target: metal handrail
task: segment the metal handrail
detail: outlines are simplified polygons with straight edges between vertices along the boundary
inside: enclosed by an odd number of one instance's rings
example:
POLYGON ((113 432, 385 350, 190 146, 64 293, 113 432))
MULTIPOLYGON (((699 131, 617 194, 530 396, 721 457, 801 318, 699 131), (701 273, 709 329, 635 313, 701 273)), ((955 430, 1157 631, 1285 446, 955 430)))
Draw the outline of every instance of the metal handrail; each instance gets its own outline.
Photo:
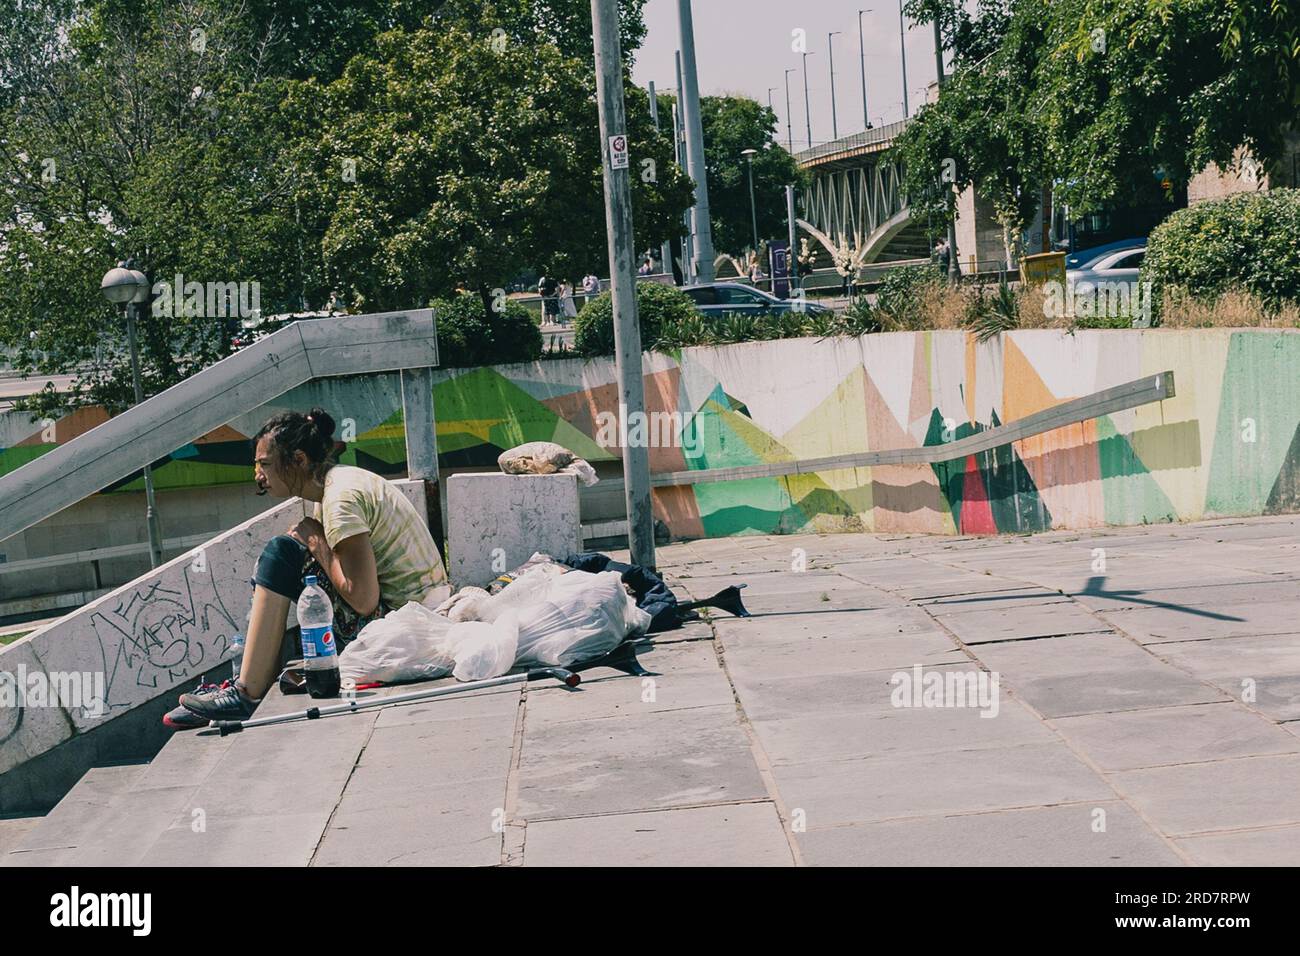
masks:
POLYGON ((292 323, 0 478, 0 541, 7 538, 159 460, 189 442, 309 380, 326 377, 432 367, 439 364, 434 317, 431 308, 292 323))
MULTIPOLYGON (((679 471, 651 475, 651 487, 687 486, 712 482, 784 476, 858 467, 934 464, 962 458, 1100 416, 1173 397, 1175 393, 1173 371, 1165 371, 1056 405, 1017 420, 987 429, 958 440, 939 444, 726 468, 679 471)), ((619 481, 602 481, 602 485, 613 486, 619 481)))

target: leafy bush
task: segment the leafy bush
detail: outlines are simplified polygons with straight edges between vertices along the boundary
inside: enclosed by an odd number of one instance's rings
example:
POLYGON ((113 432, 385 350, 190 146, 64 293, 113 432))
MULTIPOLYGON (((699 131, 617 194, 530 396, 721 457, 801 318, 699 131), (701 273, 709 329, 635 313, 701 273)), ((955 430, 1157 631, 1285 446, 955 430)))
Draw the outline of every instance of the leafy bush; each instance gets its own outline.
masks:
POLYGON ((1240 193, 1220 200, 1208 201, 1174 212, 1150 234, 1140 276, 1142 281, 1151 281, 1153 310, 1160 309, 1166 292, 1176 290, 1195 299, 1212 300, 1226 292, 1237 291, 1253 296, 1274 310, 1300 298, 1300 190, 1278 188, 1266 193, 1240 193))
POLYGON ((1021 309, 1015 293, 1007 283, 1000 281, 996 293, 989 295, 982 284, 968 302, 965 324, 975 333, 978 340, 984 341, 1002 332, 1013 330, 1021 326, 1021 309))
POLYGON ((922 329, 924 313, 923 304, 928 296, 944 286, 945 275, 935 265, 925 265, 891 270, 885 274, 877 290, 877 310, 889 318, 889 326, 896 329, 922 329))
MULTIPOLYGON (((661 335, 665 327, 699 318, 699 314, 690 298, 677 288, 657 282, 638 282, 636 286, 637 306, 643 351, 650 350, 660 343, 661 335)), ((574 320, 574 348, 577 353, 586 357, 613 355, 615 350, 611 293, 604 292, 586 304, 574 320)))
POLYGON ((534 361, 542 356, 543 344, 541 331, 531 312, 509 299, 500 313, 486 307, 481 297, 475 294, 461 294, 449 299, 435 299, 429 305, 435 310, 440 363, 449 367, 470 367, 534 361))

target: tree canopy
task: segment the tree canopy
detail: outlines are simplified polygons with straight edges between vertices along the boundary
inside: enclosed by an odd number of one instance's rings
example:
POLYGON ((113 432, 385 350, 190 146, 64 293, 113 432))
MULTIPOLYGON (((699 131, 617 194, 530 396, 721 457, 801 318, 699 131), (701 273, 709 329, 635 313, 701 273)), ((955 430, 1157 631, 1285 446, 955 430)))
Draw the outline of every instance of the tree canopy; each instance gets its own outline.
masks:
POLYGON ((974 14, 945 0, 911 0, 905 10, 916 21, 940 20, 950 76, 937 101, 922 108, 898 141, 909 201, 925 211, 951 217, 952 189, 973 184, 992 200, 1003 227, 1015 233, 1035 211, 1041 186, 1049 186, 1078 215, 1150 193, 1158 177, 1182 185, 1210 162, 1229 167, 1239 146, 1266 164, 1279 157, 1287 125, 1295 121, 1300 100, 1300 2, 1284 0, 1263 4, 1229 0, 981 0, 974 14))
MULTIPOLYGON (((0 10, 0 339, 21 372, 81 372, 73 395, 45 394, 30 404, 38 413, 88 401, 122 409, 132 401, 120 316, 99 296, 99 279, 116 260, 134 256, 153 282, 257 283, 262 314, 317 310, 337 302, 353 310, 419 307, 463 284, 482 295, 531 265, 579 273, 605 261, 605 238, 589 0, 202 0, 34 0, 0 10)), ((625 82, 638 243, 650 246, 673 234, 690 198, 690 182, 673 166, 671 135, 652 130, 645 93, 625 82)), ((155 393, 228 353, 234 323, 200 311, 144 316, 140 333, 146 394, 155 393)), ((643 0, 619 4, 626 62, 644 37, 643 0)))

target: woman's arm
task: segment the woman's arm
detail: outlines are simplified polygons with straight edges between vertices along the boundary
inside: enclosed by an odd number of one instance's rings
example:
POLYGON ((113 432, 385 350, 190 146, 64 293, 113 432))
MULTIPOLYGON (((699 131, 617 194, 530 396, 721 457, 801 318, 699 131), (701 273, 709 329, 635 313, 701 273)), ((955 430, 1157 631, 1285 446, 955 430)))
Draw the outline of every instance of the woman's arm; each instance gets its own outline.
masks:
POLYGON ((339 595, 361 616, 370 615, 378 607, 380 596, 375 559, 369 533, 360 533, 338 541, 337 547, 331 548, 326 539, 323 528, 316 519, 304 518, 289 533, 302 542, 329 577, 339 595))

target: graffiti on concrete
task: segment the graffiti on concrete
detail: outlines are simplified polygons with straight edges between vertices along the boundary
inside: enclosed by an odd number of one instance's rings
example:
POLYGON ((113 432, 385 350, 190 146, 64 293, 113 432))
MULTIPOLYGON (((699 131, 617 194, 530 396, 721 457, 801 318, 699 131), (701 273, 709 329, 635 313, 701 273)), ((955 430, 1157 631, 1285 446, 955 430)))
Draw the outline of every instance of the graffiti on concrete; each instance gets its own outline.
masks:
POLYGON ((141 585, 92 613, 91 624, 103 655, 109 709, 131 707, 140 700, 136 688, 164 689, 219 662, 238 626, 217 579, 211 571, 197 572, 186 566, 181 581, 156 581, 141 585))

